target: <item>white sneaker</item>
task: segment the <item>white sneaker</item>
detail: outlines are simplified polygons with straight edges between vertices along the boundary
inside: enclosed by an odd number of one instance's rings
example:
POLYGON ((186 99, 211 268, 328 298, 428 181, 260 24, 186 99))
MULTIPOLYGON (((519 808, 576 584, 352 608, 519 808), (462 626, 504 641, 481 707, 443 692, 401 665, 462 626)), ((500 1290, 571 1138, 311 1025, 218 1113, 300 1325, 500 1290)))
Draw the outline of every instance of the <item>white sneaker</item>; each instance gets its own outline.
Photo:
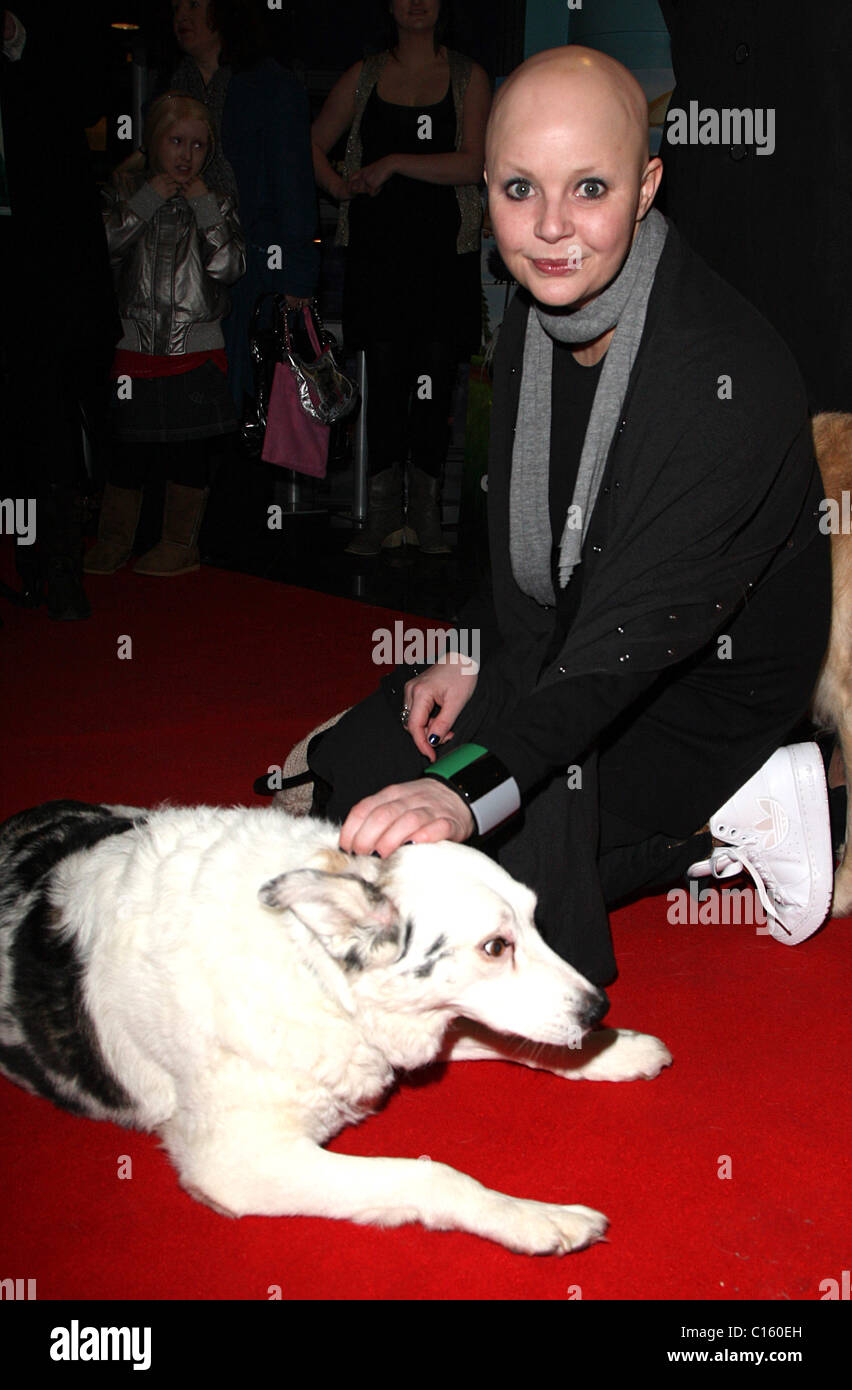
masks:
POLYGON ((830 908, 833 883, 833 860, 826 783, 822 758, 817 743, 802 743, 778 749, 761 768, 710 820, 712 836, 727 843, 716 847, 709 859, 691 865, 688 876, 726 878, 746 870, 751 875, 766 913, 769 932, 778 940, 791 945, 804 941, 825 922, 830 908))

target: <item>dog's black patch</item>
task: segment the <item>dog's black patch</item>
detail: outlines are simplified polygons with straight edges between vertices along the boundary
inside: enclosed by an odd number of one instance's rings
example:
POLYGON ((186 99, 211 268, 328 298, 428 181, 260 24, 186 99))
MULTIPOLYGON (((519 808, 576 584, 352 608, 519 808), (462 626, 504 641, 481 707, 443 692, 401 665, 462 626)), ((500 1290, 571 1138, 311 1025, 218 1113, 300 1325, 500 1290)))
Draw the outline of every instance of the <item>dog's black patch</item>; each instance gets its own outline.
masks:
POLYGON ((25 892, 35 887, 41 878, 69 854, 92 847, 105 838, 124 833, 141 822, 112 814, 106 807, 59 800, 20 814, 5 822, 0 833, 4 858, 11 858, 19 891, 25 892))
POLYGON ((412 918, 407 918, 405 926, 404 937, 402 949, 400 953, 399 959, 403 959, 407 953, 409 948, 413 933, 414 926, 412 918))
POLYGON ((30 1052, 22 1046, 0 1044, 0 1068, 12 1079, 24 1087, 51 1101, 59 1107, 76 1114, 88 1116, 91 1112, 85 1105, 60 1091, 35 1060, 30 1052))
POLYGON ((342 959, 343 968, 347 971, 356 972, 361 972, 364 968, 364 963, 359 953, 357 945, 353 945, 342 959))
MULTIPOLYGON (((27 1079, 42 1093, 66 1107, 65 1097, 58 1097, 50 1074, 68 1079, 107 1108, 125 1111, 133 1106, 131 1098, 107 1067, 84 998, 82 984, 83 968, 75 950, 73 938, 60 934, 60 915, 45 893, 40 893, 19 925, 10 951, 14 994, 10 1006, 28 1045, 32 1061, 27 1079)), ((19 1070, 20 1060, 9 1059, 10 1070, 19 1070)))
POLYGON ((446 938, 442 933, 432 944, 425 953, 428 958, 430 956, 446 944, 446 938))
POLYGON ((416 978, 428 978, 433 971, 435 966, 439 961, 453 953, 450 951, 445 951, 432 956, 411 972, 416 978))
POLYGON ((12 816, 0 828, 0 860, 4 881, 0 888, 5 920, 0 924, 10 939, 5 953, 6 1009, 19 1030, 19 1040, 0 1045, 0 1063, 13 1076, 62 1107, 85 1114, 87 1095, 107 1109, 127 1111, 133 1101, 107 1067, 83 995, 83 966, 75 948, 73 936, 61 933, 61 912, 49 901, 50 874, 67 855, 93 847, 103 840, 128 831, 140 821, 114 814, 106 807, 60 799, 12 816), (57 1080, 66 1080, 78 1096, 68 1096, 57 1080), (25 907, 26 896, 35 895, 25 907))

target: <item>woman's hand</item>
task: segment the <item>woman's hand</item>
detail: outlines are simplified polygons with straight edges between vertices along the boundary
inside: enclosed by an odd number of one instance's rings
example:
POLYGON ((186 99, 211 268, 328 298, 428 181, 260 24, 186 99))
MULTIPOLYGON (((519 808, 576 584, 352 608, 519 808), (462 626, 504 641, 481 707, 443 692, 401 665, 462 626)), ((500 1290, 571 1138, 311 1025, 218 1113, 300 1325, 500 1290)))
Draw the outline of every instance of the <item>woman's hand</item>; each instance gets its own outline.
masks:
POLYGON ((164 173, 160 173, 155 175, 148 180, 151 186, 164 200, 168 200, 183 191, 183 186, 172 176, 164 173))
POLYGON ((182 186, 183 196, 188 199, 204 196, 209 190, 205 182, 200 177, 196 177, 182 186))
POLYGON ((447 653, 424 673, 408 681, 405 686, 404 702, 410 711, 406 726, 418 750, 433 762, 436 758, 435 746, 453 738, 453 723, 474 692, 478 676, 478 667, 475 661, 459 652, 452 651, 447 653), (440 705, 440 712, 432 716, 433 705, 440 705))
POLYGON ((445 840, 463 843, 476 830, 473 816, 463 798, 442 781, 430 776, 413 782, 392 785, 356 804, 350 812, 341 830, 340 847, 346 852, 365 854, 376 852, 384 858, 405 843, 432 843, 445 840))
POLYGON ((362 168, 349 181, 349 197, 364 193, 374 197, 391 176, 397 172, 395 165, 395 156, 390 154, 362 168))

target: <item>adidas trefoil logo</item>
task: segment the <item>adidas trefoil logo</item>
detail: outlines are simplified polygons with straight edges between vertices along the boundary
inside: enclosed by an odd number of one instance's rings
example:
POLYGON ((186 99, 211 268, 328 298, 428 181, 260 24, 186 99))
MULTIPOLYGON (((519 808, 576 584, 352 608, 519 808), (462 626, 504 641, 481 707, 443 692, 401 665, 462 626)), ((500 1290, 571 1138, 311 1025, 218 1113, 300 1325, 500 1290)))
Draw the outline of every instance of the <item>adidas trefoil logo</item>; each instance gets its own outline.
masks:
POLYGON ((772 798, 758 798, 758 805, 763 813, 764 818, 756 823, 755 830, 763 836, 763 848, 772 849, 781 844, 788 834, 789 826, 789 818, 782 805, 772 798))

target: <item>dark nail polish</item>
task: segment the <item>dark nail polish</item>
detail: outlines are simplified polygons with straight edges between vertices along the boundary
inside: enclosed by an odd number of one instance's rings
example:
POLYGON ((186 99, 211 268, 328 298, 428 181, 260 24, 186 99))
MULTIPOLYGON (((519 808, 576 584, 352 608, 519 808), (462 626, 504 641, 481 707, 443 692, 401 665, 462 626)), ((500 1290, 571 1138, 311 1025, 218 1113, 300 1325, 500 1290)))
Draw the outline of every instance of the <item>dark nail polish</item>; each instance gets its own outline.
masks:
POLYGON ((434 733, 428 736, 428 741, 431 746, 434 747, 439 744, 440 740, 440 736, 434 733))

